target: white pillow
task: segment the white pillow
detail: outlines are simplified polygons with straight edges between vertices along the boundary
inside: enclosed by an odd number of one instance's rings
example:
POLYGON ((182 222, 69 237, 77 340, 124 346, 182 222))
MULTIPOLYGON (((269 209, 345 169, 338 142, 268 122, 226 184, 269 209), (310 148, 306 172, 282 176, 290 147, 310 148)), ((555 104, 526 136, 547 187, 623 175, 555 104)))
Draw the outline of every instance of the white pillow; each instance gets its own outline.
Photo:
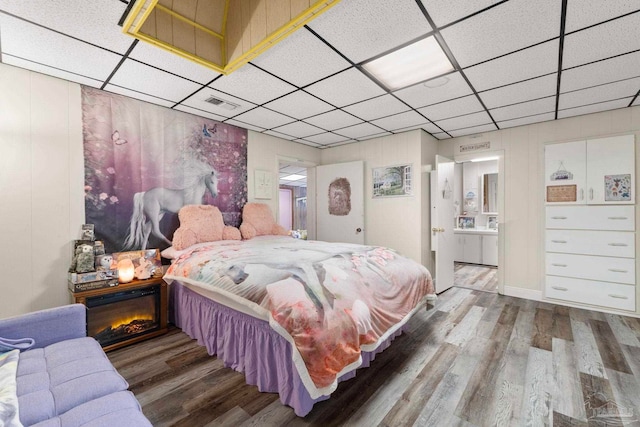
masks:
POLYGON ((18 359, 20 350, 13 350, 5 353, 0 353, 0 425, 8 427, 23 427, 19 418, 18 399, 17 394, 16 379, 18 359))

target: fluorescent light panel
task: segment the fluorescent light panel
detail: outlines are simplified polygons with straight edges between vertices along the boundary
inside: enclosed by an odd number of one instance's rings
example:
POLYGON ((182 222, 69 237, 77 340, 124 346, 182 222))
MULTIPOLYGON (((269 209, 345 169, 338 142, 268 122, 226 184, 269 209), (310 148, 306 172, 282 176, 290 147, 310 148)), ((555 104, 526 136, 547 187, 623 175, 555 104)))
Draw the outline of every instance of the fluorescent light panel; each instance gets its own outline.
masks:
POLYGON ((292 181, 296 181, 307 177, 303 175, 293 174, 292 175, 284 176, 280 178, 281 180, 292 181))
POLYGON ((434 37, 430 36, 367 63, 363 64, 363 68, 390 90, 396 90, 433 78, 451 71, 455 69, 434 37))

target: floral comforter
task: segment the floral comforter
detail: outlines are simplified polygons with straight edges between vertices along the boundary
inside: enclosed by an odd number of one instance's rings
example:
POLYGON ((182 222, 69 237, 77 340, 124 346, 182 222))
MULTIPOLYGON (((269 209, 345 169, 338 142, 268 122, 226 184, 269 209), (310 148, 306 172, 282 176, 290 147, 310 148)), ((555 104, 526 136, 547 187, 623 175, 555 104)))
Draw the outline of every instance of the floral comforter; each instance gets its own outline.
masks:
POLYGON ((283 236, 263 236, 244 241, 222 241, 197 245, 183 252, 171 265, 165 276, 167 280, 175 280, 209 289, 248 308, 259 317, 268 318, 271 326, 293 345, 294 361, 303 382, 313 398, 332 393, 337 384, 337 377, 361 365, 360 352, 373 350, 404 324, 429 296, 435 296, 430 273, 425 267, 386 248, 351 244, 301 240, 283 236))

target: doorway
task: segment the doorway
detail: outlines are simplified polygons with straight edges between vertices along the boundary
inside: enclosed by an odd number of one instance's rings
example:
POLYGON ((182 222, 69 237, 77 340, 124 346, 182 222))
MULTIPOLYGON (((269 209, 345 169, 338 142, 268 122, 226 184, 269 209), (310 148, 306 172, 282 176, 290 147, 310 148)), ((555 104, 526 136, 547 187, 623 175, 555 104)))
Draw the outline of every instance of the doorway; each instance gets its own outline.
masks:
POLYGON ((455 245, 454 268, 454 286, 488 292, 498 293, 499 255, 499 200, 501 196, 499 158, 497 157, 470 159, 456 162, 454 169, 454 202, 455 214, 454 237, 455 245))
POLYGON ((307 238, 307 185, 308 171, 306 166, 297 165, 291 162, 279 160, 279 208, 278 212, 279 224, 283 226, 286 230, 291 230, 294 237, 307 238))

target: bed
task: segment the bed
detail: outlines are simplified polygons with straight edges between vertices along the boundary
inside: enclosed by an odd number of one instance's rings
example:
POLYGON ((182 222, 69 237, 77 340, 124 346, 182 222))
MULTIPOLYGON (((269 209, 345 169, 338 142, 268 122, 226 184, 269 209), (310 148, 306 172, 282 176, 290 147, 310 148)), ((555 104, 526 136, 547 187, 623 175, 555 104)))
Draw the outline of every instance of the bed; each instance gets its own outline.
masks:
POLYGON ((384 247, 302 240, 280 235, 260 235, 246 240, 225 240, 197 243, 178 251, 170 251, 172 262, 164 277, 170 285, 170 317, 175 324, 224 362, 227 366, 244 373, 248 384, 256 385, 261 392, 277 392, 282 403, 292 407, 298 416, 306 416, 316 402, 327 399, 341 381, 355 376, 356 369, 365 367, 400 334, 411 316, 435 298, 431 275, 425 267, 384 247))

